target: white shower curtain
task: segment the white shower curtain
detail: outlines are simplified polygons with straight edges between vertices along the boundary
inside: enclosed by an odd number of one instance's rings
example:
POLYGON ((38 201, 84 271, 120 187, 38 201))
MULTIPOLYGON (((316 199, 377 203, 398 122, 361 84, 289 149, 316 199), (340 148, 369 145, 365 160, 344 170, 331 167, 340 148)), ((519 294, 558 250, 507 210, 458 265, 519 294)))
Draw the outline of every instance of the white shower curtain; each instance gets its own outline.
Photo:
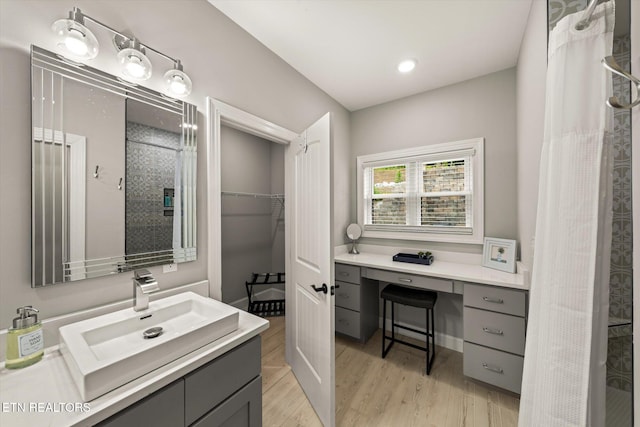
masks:
POLYGON ((599 64, 602 58, 611 54, 614 22, 614 3, 610 1, 597 7, 589 27, 582 31, 575 30, 575 24, 582 18, 582 12, 562 18, 549 36, 544 140, 542 149, 535 246, 519 420, 519 426, 604 426, 607 337, 609 264, 611 240, 611 191, 612 168, 611 147, 612 113, 605 103, 611 92, 611 75, 599 64))

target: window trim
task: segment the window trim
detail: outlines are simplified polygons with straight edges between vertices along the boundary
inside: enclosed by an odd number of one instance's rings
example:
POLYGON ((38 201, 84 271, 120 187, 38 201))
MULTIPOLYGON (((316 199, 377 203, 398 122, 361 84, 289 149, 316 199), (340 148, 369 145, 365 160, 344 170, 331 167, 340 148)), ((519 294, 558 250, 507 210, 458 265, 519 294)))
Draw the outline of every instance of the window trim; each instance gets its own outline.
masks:
POLYGON ((373 238, 443 242, 477 244, 482 244, 484 237, 484 138, 469 139, 385 152, 358 156, 356 173, 357 191, 357 221, 363 230, 363 237, 373 238), (420 157, 433 156, 437 158, 441 156, 444 160, 451 156, 458 156, 472 153, 472 199, 473 225, 471 234, 461 234, 450 228, 436 230, 432 227, 421 228, 408 226, 401 230, 385 230, 386 226, 370 225, 365 225, 365 210, 366 204, 364 186, 365 181, 364 168, 395 161, 403 161, 409 158, 420 161, 420 157))

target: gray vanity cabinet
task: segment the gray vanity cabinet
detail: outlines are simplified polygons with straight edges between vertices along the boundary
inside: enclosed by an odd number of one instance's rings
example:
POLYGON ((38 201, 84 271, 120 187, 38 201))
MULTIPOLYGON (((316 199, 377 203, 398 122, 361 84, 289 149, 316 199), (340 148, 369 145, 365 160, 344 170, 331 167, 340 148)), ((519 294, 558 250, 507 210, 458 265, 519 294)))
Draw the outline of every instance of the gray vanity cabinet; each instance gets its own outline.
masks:
MULTIPOLYGON (((225 424, 193 423, 226 400, 237 391, 242 392, 244 386, 250 384, 255 378, 259 390, 261 390, 261 379, 260 375, 261 363, 261 348, 259 339, 254 339, 227 353, 210 363, 185 376, 185 415, 186 425, 211 426, 225 424)), ((254 410, 252 402, 245 402, 244 399, 239 399, 239 410, 243 408, 245 403, 254 410)), ((258 396, 258 415, 261 419, 261 392, 258 396)), ((235 425, 247 425, 254 426, 258 424, 251 424, 232 424, 235 425)), ((250 392, 247 396, 251 396, 250 392)))
POLYGON ((262 378, 260 374, 261 364, 261 340, 257 336, 217 358, 99 424, 102 427, 127 427, 134 426, 175 427, 179 426, 206 427, 231 426, 236 427, 258 427, 262 425, 262 378))
POLYGON ((519 394, 521 387, 524 354, 527 310, 527 291, 467 283, 464 287, 464 351, 463 362, 465 375, 519 394))
POLYGON ((231 397, 205 415, 202 419, 191 425, 191 427, 225 427, 248 426, 261 426, 261 397, 262 389, 260 376, 246 385, 231 397))
POLYGON ((364 283, 367 279, 361 277, 360 267, 351 265, 335 263, 335 328, 336 332, 365 342, 378 328, 378 286, 364 283))
POLYGON ((184 426, 184 380, 180 379, 114 415, 106 420, 97 425, 101 427, 121 427, 142 426, 169 427, 184 426))

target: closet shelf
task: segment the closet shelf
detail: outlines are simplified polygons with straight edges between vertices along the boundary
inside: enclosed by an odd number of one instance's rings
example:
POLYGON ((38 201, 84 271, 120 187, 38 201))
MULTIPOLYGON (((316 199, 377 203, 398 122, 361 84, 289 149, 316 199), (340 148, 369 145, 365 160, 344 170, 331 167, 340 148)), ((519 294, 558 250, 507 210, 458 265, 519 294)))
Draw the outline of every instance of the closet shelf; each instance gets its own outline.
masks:
POLYGON ((283 199, 284 199, 284 194, 270 194, 254 193, 238 192, 222 191, 221 193, 222 195, 233 196, 251 197, 258 198, 283 199))
POLYGON ((279 201, 284 207, 284 201, 285 197, 284 194, 272 194, 256 193, 242 192, 222 191, 220 195, 227 196, 246 197, 268 199, 273 199, 279 201))

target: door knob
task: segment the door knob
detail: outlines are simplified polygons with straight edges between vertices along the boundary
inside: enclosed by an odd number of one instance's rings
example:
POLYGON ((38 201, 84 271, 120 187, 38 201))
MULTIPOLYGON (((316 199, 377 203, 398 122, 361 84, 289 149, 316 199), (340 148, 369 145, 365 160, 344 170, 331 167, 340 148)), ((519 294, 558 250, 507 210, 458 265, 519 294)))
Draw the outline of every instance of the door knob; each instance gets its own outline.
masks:
POLYGON ((314 290, 314 291, 318 292, 322 292, 325 294, 329 293, 328 292, 328 288, 326 284, 324 282, 321 287, 316 287, 315 285, 311 285, 314 290))

